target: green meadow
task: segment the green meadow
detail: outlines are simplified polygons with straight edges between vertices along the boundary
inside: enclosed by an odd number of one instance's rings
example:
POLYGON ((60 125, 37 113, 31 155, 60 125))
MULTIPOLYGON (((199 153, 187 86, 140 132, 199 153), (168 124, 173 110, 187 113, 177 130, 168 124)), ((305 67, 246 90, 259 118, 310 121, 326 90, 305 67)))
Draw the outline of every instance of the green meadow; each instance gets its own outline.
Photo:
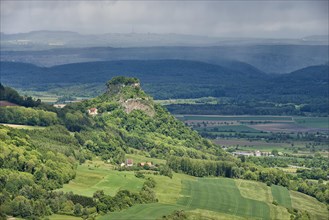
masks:
POLYGON ((287 188, 281 186, 273 185, 272 184, 271 189, 273 197, 273 200, 277 202, 280 205, 285 207, 290 208, 292 207, 291 202, 291 200, 289 192, 287 188))
MULTIPOLYGON (((156 220, 177 210, 185 210, 188 218, 193 220, 204 219, 235 219, 239 220, 244 219, 290 219, 290 215, 287 210, 287 207, 307 211, 313 219, 326 219, 328 212, 325 205, 313 198, 298 192, 290 191, 283 187, 279 186, 272 186, 270 187, 263 183, 238 179, 220 178, 198 178, 190 176, 184 174, 174 173, 173 178, 158 175, 146 174, 147 177, 152 177, 156 182, 155 192, 159 203, 143 204, 136 205, 118 212, 109 213, 105 215, 96 217, 98 220, 113 219, 118 220, 135 219, 156 220), (274 205, 272 201, 277 201, 278 205, 274 205)), ((76 178, 59 190, 67 192, 71 191, 77 194, 88 196, 92 196, 96 190, 103 190, 107 194, 114 195, 119 189, 126 189, 136 192, 141 189, 144 179, 136 178, 133 171, 115 171, 112 166, 96 160, 97 161, 89 161, 82 165, 78 166, 76 178)), ((74 217, 59 215, 52 215, 49 220, 66 219, 78 219, 74 217)), ((135 160, 145 160, 144 156, 128 155, 135 160)))
POLYGON ((73 216, 65 215, 55 214, 48 217, 49 220, 82 220, 80 219, 82 218, 73 216))
POLYGON ((144 180, 135 177, 134 172, 130 172, 124 171, 121 172, 113 170, 112 167, 100 166, 96 163, 89 163, 78 166, 76 178, 68 183, 70 184, 65 184, 61 191, 68 192, 72 191, 73 193, 86 196, 93 196, 93 193, 98 190, 103 190, 106 194, 113 195, 120 190, 126 189, 134 192, 138 192, 142 187, 144 180))
POLYGON ((182 193, 185 196, 178 200, 178 204, 183 205, 191 209, 203 209, 227 214, 240 216, 248 218, 252 217, 256 219, 270 219, 270 210, 267 204, 263 202, 256 200, 243 197, 240 192, 233 179, 221 178, 203 178, 196 181, 184 181, 184 187, 182 193))
POLYGON ((308 212, 310 215, 312 219, 323 220, 328 220, 329 212, 325 204, 321 203, 314 198, 299 192, 294 191, 290 191, 290 195, 292 207, 300 210, 304 210, 308 212))
POLYGON ((128 209, 124 210, 120 212, 115 212, 102 216, 99 217, 98 220, 106 220, 110 219, 117 220, 131 220, 129 219, 138 220, 149 220, 158 219, 162 217, 163 215, 167 215, 170 214, 176 210, 184 209, 186 207, 181 207, 178 205, 165 204, 157 203, 153 203, 151 204, 142 204, 136 205, 128 209))

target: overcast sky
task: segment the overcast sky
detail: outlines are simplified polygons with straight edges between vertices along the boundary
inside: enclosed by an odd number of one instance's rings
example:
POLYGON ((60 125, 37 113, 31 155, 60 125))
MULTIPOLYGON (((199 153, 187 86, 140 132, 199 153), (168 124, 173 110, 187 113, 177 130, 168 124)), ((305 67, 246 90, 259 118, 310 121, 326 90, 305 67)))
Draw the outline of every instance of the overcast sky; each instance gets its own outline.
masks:
POLYGON ((10 33, 27 32, 37 30, 63 30, 74 31, 85 34, 114 33, 129 33, 133 31, 137 33, 171 33, 200 35, 224 37, 255 37, 278 38, 298 38, 310 35, 328 34, 328 0, 322 1, 299 1, 295 0, 285 1, 187 1, 80 1, 57 1, 1 0, 1 32, 10 33))

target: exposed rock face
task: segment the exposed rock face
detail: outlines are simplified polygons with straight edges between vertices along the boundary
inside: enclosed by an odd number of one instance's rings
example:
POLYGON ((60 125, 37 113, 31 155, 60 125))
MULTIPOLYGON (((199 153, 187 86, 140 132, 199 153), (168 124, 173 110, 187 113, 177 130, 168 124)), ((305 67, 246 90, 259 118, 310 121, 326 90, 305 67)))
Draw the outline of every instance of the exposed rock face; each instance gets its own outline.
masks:
POLYGON ((134 110, 140 110, 144 112, 148 115, 152 117, 155 115, 155 110, 154 112, 153 106, 151 106, 145 102, 146 101, 138 98, 136 99, 129 99, 121 102, 121 104, 125 109, 126 113, 130 114, 129 113, 134 110))
POLYGON ((144 92, 141 88, 140 81, 136 78, 132 78, 119 76, 113 78, 106 84, 108 89, 106 94, 109 98, 113 100, 118 101, 128 114, 134 110, 140 110, 144 112, 151 117, 155 115, 154 104, 152 99, 146 94, 144 92))

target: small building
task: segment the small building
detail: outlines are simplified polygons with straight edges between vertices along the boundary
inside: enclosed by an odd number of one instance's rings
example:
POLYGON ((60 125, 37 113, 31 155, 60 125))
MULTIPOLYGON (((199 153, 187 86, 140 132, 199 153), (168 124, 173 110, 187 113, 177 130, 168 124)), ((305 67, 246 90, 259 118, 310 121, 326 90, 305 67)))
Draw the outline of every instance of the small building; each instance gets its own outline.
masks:
POLYGON ((125 166, 125 163, 121 163, 120 166, 123 167, 125 166))
POLYGON ((54 104, 53 106, 56 108, 63 108, 67 105, 65 104, 54 104))
POLYGON ((126 163, 125 164, 127 167, 132 166, 133 166, 133 160, 131 159, 126 159, 126 163))
POLYGON ((254 154, 249 152, 239 151, 231 153, 236 156, 242 155, 240 156, 254 156, 254 154))
POLYGON ((262 156, 261 152, 260 151, 256 151, 255 154, 256 157, 262 156))
POLYGON ((136 82, 138 83, 134 83, 133 82, 132 87, 139 88, 140 87, 140 83, 136 82))
POLYGON ((98 114, 98 109, 96 108, 92 108, 88 109, 88 114, 92 116, 94 116, 98 114))

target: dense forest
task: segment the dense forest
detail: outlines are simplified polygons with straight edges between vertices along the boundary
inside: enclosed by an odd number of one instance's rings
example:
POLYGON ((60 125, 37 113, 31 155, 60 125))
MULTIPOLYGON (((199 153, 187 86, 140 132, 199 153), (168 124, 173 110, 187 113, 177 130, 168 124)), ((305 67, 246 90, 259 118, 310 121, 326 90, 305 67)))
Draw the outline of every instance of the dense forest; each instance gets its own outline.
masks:
POLYGON ((19 105, 27 107, 35 107, 41 104, 41 99, 35 100, 34 101, 32 97, 23 97, 19 95, 17 91, 9 87, 7 87, 3 86, 0 82, 0 101, 3 100, 5 100, 13 103, 19 105))
MULTIPOLYGON (((48 126, 43 129, 23 130, 0 126, 0 208, 1 218, 5 219, 7 215, 35 219, 55 213, 74 215, 92 219, 97 215, 124 209, 136 204, 156 202, 157 199, 153 190, 155 186, 155 181, 137 174, 144 182, 142 189, 138 193, 125 190, 120 191, 114 196, 107 195, 101 191, 96 191, 92 197, 83 196, 55 191, 76 176, 76 166, 97 156, 116 167, 123 162, 127 153, 132 153, 137 150, 148 157, 158 158, 167 160, 168 166, 159 167, 159 174, 170 176, 172 171, 185 173, 196 177, 211 176, 222 176, 232 178, 240 178, 264 182, 269 185, 273 184, 280 185, 308 194, 325 203, 329 203, 329 185, 322 182, 323 170, 327 170, 324 163, 325 159, 320 154, 317 161, 323 168, 313 173, 312 179, 319 178, 318 182, 303 181, 312 173, 300 171, 297 176, 288 175, 278 169, 268 167, 269 161, 255 161, 241 157, 235 158, 179 121, 160 105, 154 103, 153 99, 141 89, 138 79, 134 78, 116 77, 108 82, 106 92, 98 97, 81 102, 69 104, 62 109, 57 109, 41 104, 33 107, 1 107, 0 123, 13 123, 31 125, 48 126), (95 116, 87 112, 92 108, 97 108, 98 112, 95 116)), ((25 100, 22 96, 18 100, 25 100)))
POLYGON ((1 62, 2 78, 3 83, 25 90, 40 91, 46 91, 61 96, 85 96, 94 97, 104 92, 103 81, 118 74, 140 78, 143 83, 143 88, 156 99, 198 98, 211 96, 219 99, 219 105, 209 106, 202 106, 180 105, 170 106, 169 110, 174 113, 229 114, 250 114, 268 114, 327 115, 328 102, 324 101, 328 94, 328 65, 311 66, 286 74, 267 74, 249 66, 234 64, 213 64, 196 61, 172 60, 152 60, 148 61, 134 60, 95 62, 62 65, 48 68, 35 66, 30 64, 6 62, 1 62), (221 99, 226 99, 226 105, 222 105, 221 99), (260 109, 253 108, 260 105, 260 109))

